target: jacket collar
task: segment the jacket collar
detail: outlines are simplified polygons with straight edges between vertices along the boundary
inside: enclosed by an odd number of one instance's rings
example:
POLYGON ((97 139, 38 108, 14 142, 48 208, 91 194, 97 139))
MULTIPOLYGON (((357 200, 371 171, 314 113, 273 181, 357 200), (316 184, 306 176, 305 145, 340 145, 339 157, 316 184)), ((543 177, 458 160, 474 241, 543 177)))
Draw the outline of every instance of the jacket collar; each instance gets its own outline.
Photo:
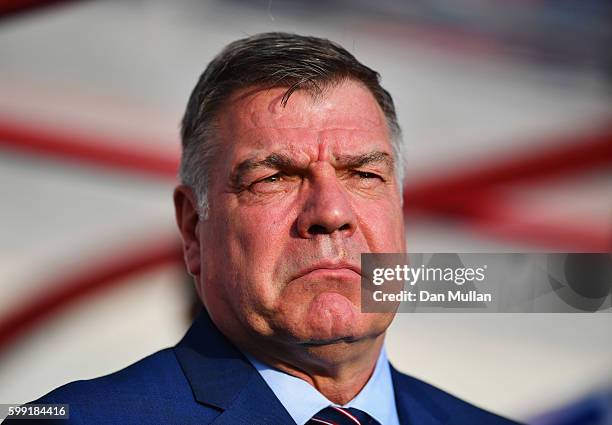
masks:
POLYGON ((445 409, 425 392, 423 387, 424 383, 407 375, 402 374, 391 365, 391 372, 399 418, 401 424, 438 425, 448 424, 451 419, 445 409))
POLYGON ((280 423, 287 424, 294 423, 291 417, 257 371, 235 346, 216 328, 205 309, 203 309, 186 334, 174 349, 179 362, 197 401, 222 411, 213 424, 259 424, 280 423), (267 409, 260 409, 263 405, 267 409))

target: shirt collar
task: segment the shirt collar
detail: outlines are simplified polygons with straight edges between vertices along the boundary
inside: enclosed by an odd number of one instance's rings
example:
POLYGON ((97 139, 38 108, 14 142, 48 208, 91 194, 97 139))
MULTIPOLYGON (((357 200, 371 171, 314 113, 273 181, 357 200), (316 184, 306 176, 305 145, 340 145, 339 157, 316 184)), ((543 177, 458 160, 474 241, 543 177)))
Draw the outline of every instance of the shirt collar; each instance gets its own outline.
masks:
MULTIPOLYGON (((294 420, 299 425, 303 425, 317 413, 324 408, 334 404, 312 386, 303 380, 273 368, 261 362, 245 352, 245 355, 257 370, 294 420)), ((358 395, 343 407, 352 407, 357 408, 367 413, 383 425, 399 425, 399 421, 396 407, 390 367, 384 346, 380 353, 372 376, 358 395)))

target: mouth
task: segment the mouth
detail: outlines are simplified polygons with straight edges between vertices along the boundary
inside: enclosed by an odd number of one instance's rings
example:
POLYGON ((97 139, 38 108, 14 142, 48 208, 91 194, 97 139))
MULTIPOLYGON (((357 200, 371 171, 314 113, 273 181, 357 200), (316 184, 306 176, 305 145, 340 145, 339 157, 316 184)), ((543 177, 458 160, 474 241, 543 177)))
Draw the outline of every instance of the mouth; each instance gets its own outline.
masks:
POLYGON ((308 276, 309 277, 314 277, 318 276, 321 277, 325 276, 329 277, 350 278, 361 277, 361 270, 360 266, 346 262, 340 262, 324 261, 312 265, 301 270, 294 278, 295 279, 308 276))

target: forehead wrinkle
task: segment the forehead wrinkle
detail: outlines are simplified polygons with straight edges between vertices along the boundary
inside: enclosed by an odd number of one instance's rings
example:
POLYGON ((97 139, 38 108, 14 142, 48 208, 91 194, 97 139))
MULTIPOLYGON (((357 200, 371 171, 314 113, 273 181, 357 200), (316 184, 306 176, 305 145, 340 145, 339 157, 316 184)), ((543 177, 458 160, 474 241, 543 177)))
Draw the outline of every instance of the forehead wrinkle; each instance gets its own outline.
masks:
MULTIPOLYGON (((295 92, 285 107, 280 104, 286 89, 280 89, 278 94, 270 99, 265 98, 275 89, 261 91, 242 99, 237 102, 244 113, 250 126, 257 128, 291 128, 330 129, 341 128, 355 130, 366 130, 386 125, 386 121, 380 108, 373 98, 342 99, 338 102, 331 102, 324 97, 319 99, 313 99, 310 93, 301 91, 295 92), (360 106, 355 108, 355 102, 360 106)), ((364 95, 372 97, 367 91, 364 95)))
POLYGON ((301 130, 308 129, 319 132, 326 131, 333 132, 340 131, 363 132, 367 132, 372 131, 361 127, 329 127, 293 126, 286 126, 271 125, 267 126, 262 126, 252 127, 248 130, 267 129, 294 130, 301 130))
POLYGON ((375 129, 354 128, 340 127, 333 128, 323 128, 317 130, 318 135, 318 139, 330 141, 353 142, 361 142, 382 139, 386 140, 387 138, 386 127, 382 127, 375 129))
MULTIPOLYGON (((245 99, 243 99, 241 107, 246 115, 248 124, 255 128, 311 128, 312 126, 310 117, 311 113, 312 105, 300 105, 304 102, 291 103, 291 105, 282 106, 282 101, 286 88, 274 88, 266 90, 261 90, 245 99), (278 94, 269 99, 266 97, 278 90, 278 94), (289 125, 282 125, 282 121, 287 121, 289 125)), ((293 98, 297 97, 300 98, 300 94, 294 93, 293 98)))
POLYGON ((259 109, 250 110, 248 121, 252 128, 274 128, 297 129, 330 130, 341 130, 364 131, 372 130, 386 126, 386 121, 376 120, 372 120, 370 115, 365 116, 348 113, 339 115, 333 111, 326 113, 316 113, 312 114, 307 111, 300 111, 299 113, 271 114, 266 111, 259 109))
POLYGON ((229 141, 239 139, 240 143, 232 156, 238 160, 243 156, 251 156, 258 151, 260 159, 273 152, 285 151, 294 155, 298 154, 303 162, 324 161, 335 162, 335 157, 344 153, 360 152, 377 150, 390 152, 391 146, 384 114, 370 93, 366 90, 334 98, 331 92, 315 101, 307 92, 298 91, 294 93, 286 107, 279 106, 286 88, 272 89, 238 93, 230 107, 226 109, 225 131, 229 141))
POLYGON ((382 119, 378 111, 366 113, 348 107, 341 110, 335 109, 321 115, 320 128, 333 129, 337 128, 340 129, 371 130, 386 125, 386 121, 382 119))
POLYGON ((256 87, 249 87, 239 90, 232 95, 229 101, 224 107, 225 111, 234 110, 241 110, 242 120, 237 116, 230 117, 226 122, 230 128, 242 127, 269 128, 291 128, 298 129, 305 128, 316 129, 341 127, 353 130, 373 129, 375 127, 387 127, 387 121, 384 113, 369 90, 359 82, 351 80, 347 80, 325 87, 324 93, 318 96, 314 96, 307 90, 300 89, 293 93, 285 107, 280 104, 288 87, 274 87, 270 88, 256 87))
POLYGON ((317 128, 316 121, 313 121, 312 115, 304 112, 294 113, 270 113, 269 111, 260 109, 254 109, 249 111, 248 122, 252 128, 275 128, 300 129, 317 128))
POLYGON ((331 148, 329 154, 338 157, 344 155, 359 155, 366 153, 377 151, 384 152, 390 155, 392 152, 392 146, 388 138, 386 131, 358 130, 352 130, 337 129, 333 130, 323 130, 318 133, 318 143, 327 145, 331 148))

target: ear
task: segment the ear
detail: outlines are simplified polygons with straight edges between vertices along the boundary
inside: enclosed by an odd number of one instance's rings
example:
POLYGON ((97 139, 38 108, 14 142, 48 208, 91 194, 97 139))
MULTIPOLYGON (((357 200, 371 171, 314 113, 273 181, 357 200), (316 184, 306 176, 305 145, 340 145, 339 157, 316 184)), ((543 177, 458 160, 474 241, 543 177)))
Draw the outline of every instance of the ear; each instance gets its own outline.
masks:
POLYGON ((182 238, 184 257, 188 272, 193 276, 199 275, 201 270, 200 244, 198 232, 198 225, 199 221, 196 198, 191 188, 184 185, 178 185, 174 191, 174 201, 176 221, 182 238))

